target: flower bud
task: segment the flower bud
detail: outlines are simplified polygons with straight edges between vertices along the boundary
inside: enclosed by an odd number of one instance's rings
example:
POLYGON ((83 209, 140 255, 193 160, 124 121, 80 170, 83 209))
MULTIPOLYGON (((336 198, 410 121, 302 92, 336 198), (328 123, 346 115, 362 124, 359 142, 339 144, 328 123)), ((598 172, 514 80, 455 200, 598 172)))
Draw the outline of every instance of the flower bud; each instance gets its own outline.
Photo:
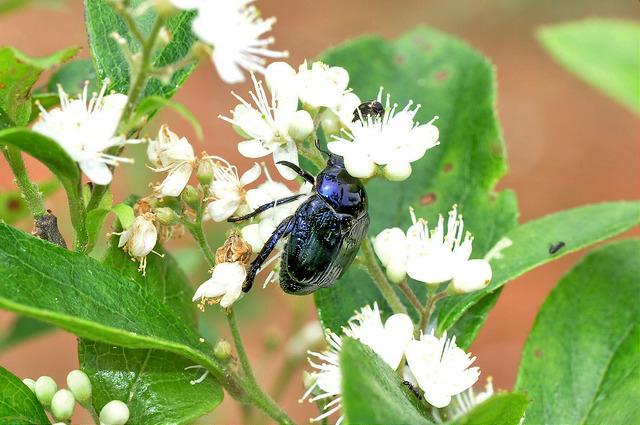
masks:
POLYGON ((344 157, 345 167, 348 173, 352 176, 358 178, 369 178, 375 175, 377 168, 375 164, 368 156, 352 155, 348 155, 344 157))
POLYGON ((392 258, 386 268, 386 273, 389 280, 394 283, 400 283, 406 276, 406 266, 405 257, 397 257, 392 258))
POLYGON ((200 162, 200 163, 196 173, 196 177, 202 185, 210 185, 213 180, 214 168, 212 162, 209 160, 204 160, 200 162))
POLYGON ((374 250, 384 267, 387 267, 391 260, 396 256, 405 255, 406 247, 407 243, 405 234, 402 229, 395 227, 394 228, 386 229, 377 235, 373 242, 374 250))
POLYGON ((67 379, 67 386, 79 403, 83 404, 82 403, 91 398, 92 392, 92 388, 91 383, 86 373, 80 370, 73 370, 68 374, 67 379))
POLYGON ((172 40, 172 38, 170 32, 166 27, 162 27, 158 33, 158 36, 156 40, 156 43, 154 47, 155 49, 159 50, 167 46, 172 40))
POLYGON ((129 410, 127 406, 124 402, 117 400, 112 400, 104 406, 100 413, 99 417, 101 425, 124 425, 128 421, 129 417, 129 410))
POLYGON ((166 226, 172 226, 178 224, 180 221, 179 215, 172 209, 167 207, 156 208, 155 211, 156 219, 159 224, 166 226))
POLYGON ((288 90, 293 87, 292 80, 295 78, 296 72, 290 65, 285 62, 280 61, 271 63, 266 69, 264 73, 264 77, 267 87, 272 94, 277 97, 280 93, 279 92, 283 90, 288 90))
POLYGON ((197 189, 191 185, 187 185, 182 192, 182 198, 185 203, 194 209, 198 209, 200 202, 200 196, 197 189))
POLYGON ((259 229, 259 223, 254 223, 244 227, 240 230, 242 239, 251 245, 253 251, 258 252, 263 248, 265 242, 261 237, 259 229))
POLYGON ((35 382, 35 394, 37 398, 42 405, 46 407, 50 406, 53 397, 57 390, 57 384, 51 377, 47 376, 42 376, 35 382))
POLYGON ((65 389, 61 389, 55 393, 52 399, 51 404, 51 411, 54 418, 57 421, 63 422, 68 420, 73 414, 74 409, 75 405, 75 400, 74 396, 71 391, 65 389))
POLYGON ((311 134, 313 132, 314 124, 310 114, 306 111, 302 110, 301 111, 297 111, 293 114, 289 118, 287 125, 289 134, 296 142, 300 142, 307 139, 311 134))
POLYGON ((32 379, 28 378, 26 378, 21 381, 35 394, 35 388, 36 382, 32 379))
POLYGON ((386 179, 390 181, 402 181, 407 179, 411 174, 412 168, 409 162, 391 162, 385 166, 383 170, 383 173, 386 179))
POLYGON ((491 267, 488 262, 482 259, 474 259, 467 262, 457 270, 451 282, 451 290, 458 294, 480 290, 486 288, 490 281, 492 276, 492 272, 491 267))
POLYGON ((224 339, 220 338, 216 343, 214 347, 214 356, 219 360, 223 362, 227 362, 231 358, 232 354, 232 347, 230 343, 224 339))

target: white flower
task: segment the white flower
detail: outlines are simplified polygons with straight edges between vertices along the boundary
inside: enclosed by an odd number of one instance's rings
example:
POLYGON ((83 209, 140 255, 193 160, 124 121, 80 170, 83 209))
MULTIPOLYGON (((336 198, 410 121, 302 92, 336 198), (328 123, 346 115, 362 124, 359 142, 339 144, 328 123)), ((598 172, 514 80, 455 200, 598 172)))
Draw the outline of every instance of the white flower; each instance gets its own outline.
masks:
POLYGON ((116 146, 121 146, 127 143, 138 143, 140 140, 126 140, 123 136, 114 134, 128 97, 121 94, 112 94, 105 96, 108 80, 105 80, 99 94, 94 94, 89 100, 87 84, 85 84, 83 94, 76 99, 70 99, 59 84, 58 88, 61 105, 47 112, 39 103, 38 106, 41 111, 40 118, 33 126, 33 130, 51 138, 59 144, 80 167, 90 180, 97 184, 106 185, 112 181, 112 173, 107 165, 115 165, 119 162, 134 162, 130 159, 118 157, 104 153, 106 149, 116 146))
POLYGON ((128 252, 130 256, 138 258, 140 262, 139 270, 146 274, 146 256, 151 253, 157 241, 157 231, 154 224, 155 214, 148 212, 138 216, 130 227, 122 232, 113 232, 121 236, 117 247, 124 247, 124 250, 128 252))
MULTIPOLYGON (((312 394, 316 388, 320 390, 320 394, 309 399, 310 403, 329 398, 334 398, 324 406, 325 412, 309 421, 313 422, 317 422, 333 414, 341 409, 342 389, 342 376, 339 361, 339 355, 341 339, 334 334, 330 334, 327 340, 332 348, 322 353, 310 352, 309 353, 325 363, 319 364, 315 363, 310 359, 308 360, 311 366, 319 370, 319 372, 314 372, 316 379, 299 401, 301 402, 312 394)), ((336 425, 340 425, 344 419, 343 413, 336 422, 336 425)))
POLYGON ((238 177, 237 167, 231 165, 222 158, 214 156, 203 157, 203 160, 216 160, 213 164, 213 180, 210 186, 210 191, 211 195, 215 200, 207 205, 209 217, 218 222, 223 221, 230 217, 238 210, 241 215, 250 211, 248 200, 251 191, 247 191, 244 187, 253 182, 260 176, 261 170, 260 165, 256 163, 253 167, 243 174, 242 177, 238 177))
POLYGON ((451 287, 454 292, 461 293, 482 289, 487 286, 492 276, 491 267, 487 261, 480 259, 469 260, 472 249, 472 236, 468 231, 462 241, 463 229, 462 215, 457 216, 457 208, 454 204, 453 210, 450 212, 445 235, 444 218, 440 215, 438 224, 433 230, 429 231, 426 220, 417 219, 411 209, 413 225, 408 229, 406 237, 400 228, 385 229, 374 239, 374 249, 386 270, 387 275, 392 282, 401 282, 407 274, 412 278, 430 284, 438 284, 452 279, 451 287))
POLYGON ((350 127, 354 116, 354 112, 361 103, 360 99, 355 93, 350 92, 343 95, 340 102, 336 108, 326 110, 322 113, 321 122, 322 128, 326 135, 331 135, 336 134, 346 127, 350 127))
MULTIPOLYGON (((411 100, 404 109, 396 113, 397 104, 390 106, 390 96, 387 94, 385 113, 382 120, 375 115, 364 117, 352 123, 349 127, 350 132, 345 132, 345 137, 332 136, 336 141, 328 143, 328 148, 333 153, 344 157, 345 165, 348 172, 355 177, 362 178, 369 178, 375 173, 376 165, 386 165, 389 169, 384 174, 391 180, 397 181, 407 178, 411 172, 410 163, 422 158, 427 150, 439 144, 438 140, 439 130, 432 124, 436 117, 424 126, 412 120, 420 107, 410 110, 413 103, 411 100)), ((381 103, 382 87, 377 100, 381 103)))
POLYGON ((168 171, 168 175, 160 185, 154 188, 154 195, 159 198, 166 196, 179 196, 186 185, 192 173, 195 166, 196 160, 193 149, 185 137, 180 138, 174 133, 169 130, 168 126, 163 125, 158 134, 158 140, 154 140, 150 141, 147 149, 148 158, 159 168, 150 168, 156 172, 164 172, 168 171))
POLYGON ((212 276, 197 289, 193 297, 192 301, 209 299, 209 303, 220 302, 221 307, 225 308, 230 306, 234 302, 243 296, 242 286, 246 277, 246 268, 242 262, 237 261, 233 262, 226 262, 217 264, 213 269, 212 276))
MULTIPOLYGON (((195 34, 205 43, 213 46, 212 59, 220 77, 229 84, 244 82, 245 78, 243 70, 264 72, 265 57, 280 58, 288 56, 288 52, 281 52, 268 49, 267 46, 274 42, 273 37, 261 38, 272 26, 276 19, 272 17, 265 19, 261 18, 259 10, 249 4, 254 0, 227 0, 223 1, 204 1, 198 6, 198 14, 191 25, 195 34)), ((187 2, 190 7, 196 3, 187 2)))
MULTIPOLYGON (((399 365, 406 347, 412 338, 413 330, 413 325, 409 317, 405 314, 395 314, 388 318, 383 327, 378 306, 374 302, 374 308, 366 306, 349 321, 348 327, 343 328, 344 335, 357 339, 368 346, 386 362, 394 371, 399 365)), ((328 411, 310 421, 318 421, 332 414, 340 409, 342 389, 341 385, 342 379, 339 362, 339 353, 341 349, 342 338, 332 332, 328 332, 327 341, 330 347, 328 351, 322 353, 308 352, 325 363, 317 364, 309 360, 310 364, 320 372, 315 372, 317 379, 301 399, 306 399, 318 387, 322 393, 310 399, 311 402, 332 397, 337 397, 323 408, 328 411)), ((342 422, 344 415, 337 420, 337 424, 342 422)))
POLYGON ((408 342, 412 339, 413 333, 413 325, 408 315, 404 314, 395 314, 388 318, 383 327, 377 303, 374 303, 374 308, 367 306, 362 309, 361 312, 351 319, 349 323, 349 328, 343 328, 344 334, 360 341, 371 348, 394 370, 398 367, 403 356, 404 351, 408 342))
POLYGON ((419 341, 413 340, 408 343, 405 353, 408 365, 416 379, 419 386, 424 392, 424 398, 432 405, 438 408, 446 407, 451 401, 451 397, 464 391, 473 385, 477 380, 480 373, 478 367, 469 368, 475 359, 455 345, 455 337, 449 340, 446 337, 446 333, 440 338, 434 337, 433 332, 429 335, 422 335, 419 341))
POLYGON ((430 233, 426 221, 417 219, 411 210, 413 224, 407 232, 408 249, 407 254, 407 274, 414 279, 430 284, 436 284, 453 279, 458 279, 464 282, 464 287, 471 288, 488 284, 491 277, 491 268, 485 260, 469 260, 472 250, 472 236, 468 231, 462 241, 463 229, 462 215, 457 216, 457 208, 455 204, 450 212, 445 233, 444 219, 441 214, 437 225, 430 233))
POLYGON ((300 140, 305 139, 311 133, 313 126, 311 116, 305 111, 297 111, 297 99, 272 97, 271 103, 267 100, 267 96, 261 82, 258 82, 252 73, 256 93, 249 92, 258 109, 254 109, 249 103, 235 94, 234 95, 241 103, 232 112, 234 118, 220 117, 236 126, 251 139, 238 143, 238 149, 243 156, 251 158, 257 158, 273 154, 273 159, 279 172, 286 180, 293 180, 297 175, 292 169, 276 163, 280 161, 287 161, 298 165, 298 154, 296 144, 291 132, 300 140), (301 128, 306 128, 311 131, 306 136, 300 133, 301 128), (310 125, 300 123, 304 121, 311 121, 310 125))
POLYGON ((488 377, 484 392, 474 392, 473 387, 469 387, 467 390, 453 396, 453 402, 451 405, 452 419, 459 417, 467 413, 473 408, 491 397, 494 393, 492 378, 488 377))
POLYGON ((304 107, 313 109, 323 107, 333 109, 337 109, 343 99, 343 95, 347 93, 347 89, 349 81, 349 74, 345 69, 337 66, 331 67, 319 61, 312 63, 310 69, 306 61, 299 68, 298 74, 296 76, 296 84, 298 92, 298 96, 304 107))

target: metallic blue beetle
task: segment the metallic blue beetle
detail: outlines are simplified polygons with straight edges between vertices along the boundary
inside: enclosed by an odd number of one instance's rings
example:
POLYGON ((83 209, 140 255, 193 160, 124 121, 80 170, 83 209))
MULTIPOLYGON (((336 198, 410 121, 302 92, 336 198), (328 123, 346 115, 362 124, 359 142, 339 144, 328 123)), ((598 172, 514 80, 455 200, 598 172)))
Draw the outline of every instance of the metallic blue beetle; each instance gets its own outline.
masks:
MULTIPOLYGON (((314 186, 308 199, 298 207, 294 214, 286 218, 279 224, 249 268, 242 290, 246 293, 251 289, 255 276, 280 239, 288 235, 289 239, 283 249, 280 270, 280 285, 285 292, 297 295, 309 294, 320 288, 330 287, 340 278, 353 261, 367 232, 370 220, 367 211, 367 199, 363 183, 346 172, 342 157, 325 152, 329 157, 326 168, 315 178, 309 173, 292 163, 284 161, 278 163, 290 168, 314 186)), ((293 201, 305 195, 295 195, 263 205, 250 214, 242 217, 234 217, 227 220, 233 222, 241 221, 255 216, 268 209, 280 204, 293 201)))

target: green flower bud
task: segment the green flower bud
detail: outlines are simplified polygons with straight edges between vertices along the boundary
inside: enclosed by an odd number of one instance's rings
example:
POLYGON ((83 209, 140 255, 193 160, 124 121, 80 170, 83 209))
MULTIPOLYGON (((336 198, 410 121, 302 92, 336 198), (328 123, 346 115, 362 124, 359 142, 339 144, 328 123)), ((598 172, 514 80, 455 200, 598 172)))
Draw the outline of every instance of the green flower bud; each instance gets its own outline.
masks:
POLYGON ((35 394, 35 387, 36 383, 33 379, 27 378, 26 378, 21 381, 35 394))
POLYGON ((127 406, 124 402, 117 400, 112 400, 104 406, 100 413, 99 417, 101 425, 124 425, 128 421, 129 417, 129 410, 127 406))
POLYGON ((232 351, 232 347, 230 343, 224 339, 219 339, 216 343, 214 347, 214 356, 219 360, 224 362, 228 361, 231 357, 232 351))
POLYGON ((56 421, 64 422, 71 418, 73 414, 74 409, 75 405, 75 400, 74 396, 71 391, 65 389, 61 389, 56 392, 53 397, 51 401, 51 411, 53 416, 56 421))
POLYGON ((51 377, 47 376, 42 376, 35 382, 35 394, 40 403, 45 407, 49 407, 51 403, 52 399, 58 388, 56 383, 51 377))
POLYGON ((198 209, 200 205, 200 195, 197 189, 191 185, 187 185, 182 192, 181 196, 184 202, 190 207, 194 209, 198 209))
POLYGON ((69 389, 73 394, 80 404, 91 398, 92 390, 91 383, 87 375, 83 371, 79 370, 73 370, 68 374, 67 379, 67 384, 69 389))
POLYGON ((211 160, 204 160, 200 162, 200 163, 196 172, 196 177, 202 185, 210 185, 213 180, 214 167, 211 160))
POLYGON ((179 215, 172 209, 167 207, 161 207, 163 208, 158 208, 154 210, 156 217, 157 222, 163 225, 168 226, 172 226, 178 224, 180 221, 179 215))

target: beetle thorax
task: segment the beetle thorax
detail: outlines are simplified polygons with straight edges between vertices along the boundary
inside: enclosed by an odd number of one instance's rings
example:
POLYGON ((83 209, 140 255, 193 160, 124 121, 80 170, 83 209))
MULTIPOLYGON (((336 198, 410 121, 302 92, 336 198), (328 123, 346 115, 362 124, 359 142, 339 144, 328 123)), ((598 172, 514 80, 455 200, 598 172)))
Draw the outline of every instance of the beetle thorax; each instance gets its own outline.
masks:
POLYGON ((367 201, 363 184, 360 180, 348 174, 344 168, 338 165, 329 165, 317 176, 315 185, 317 193, 321 196, 340 214, 348 214, 353 216, 357 216, 364 211, 366 211, 367 201))

